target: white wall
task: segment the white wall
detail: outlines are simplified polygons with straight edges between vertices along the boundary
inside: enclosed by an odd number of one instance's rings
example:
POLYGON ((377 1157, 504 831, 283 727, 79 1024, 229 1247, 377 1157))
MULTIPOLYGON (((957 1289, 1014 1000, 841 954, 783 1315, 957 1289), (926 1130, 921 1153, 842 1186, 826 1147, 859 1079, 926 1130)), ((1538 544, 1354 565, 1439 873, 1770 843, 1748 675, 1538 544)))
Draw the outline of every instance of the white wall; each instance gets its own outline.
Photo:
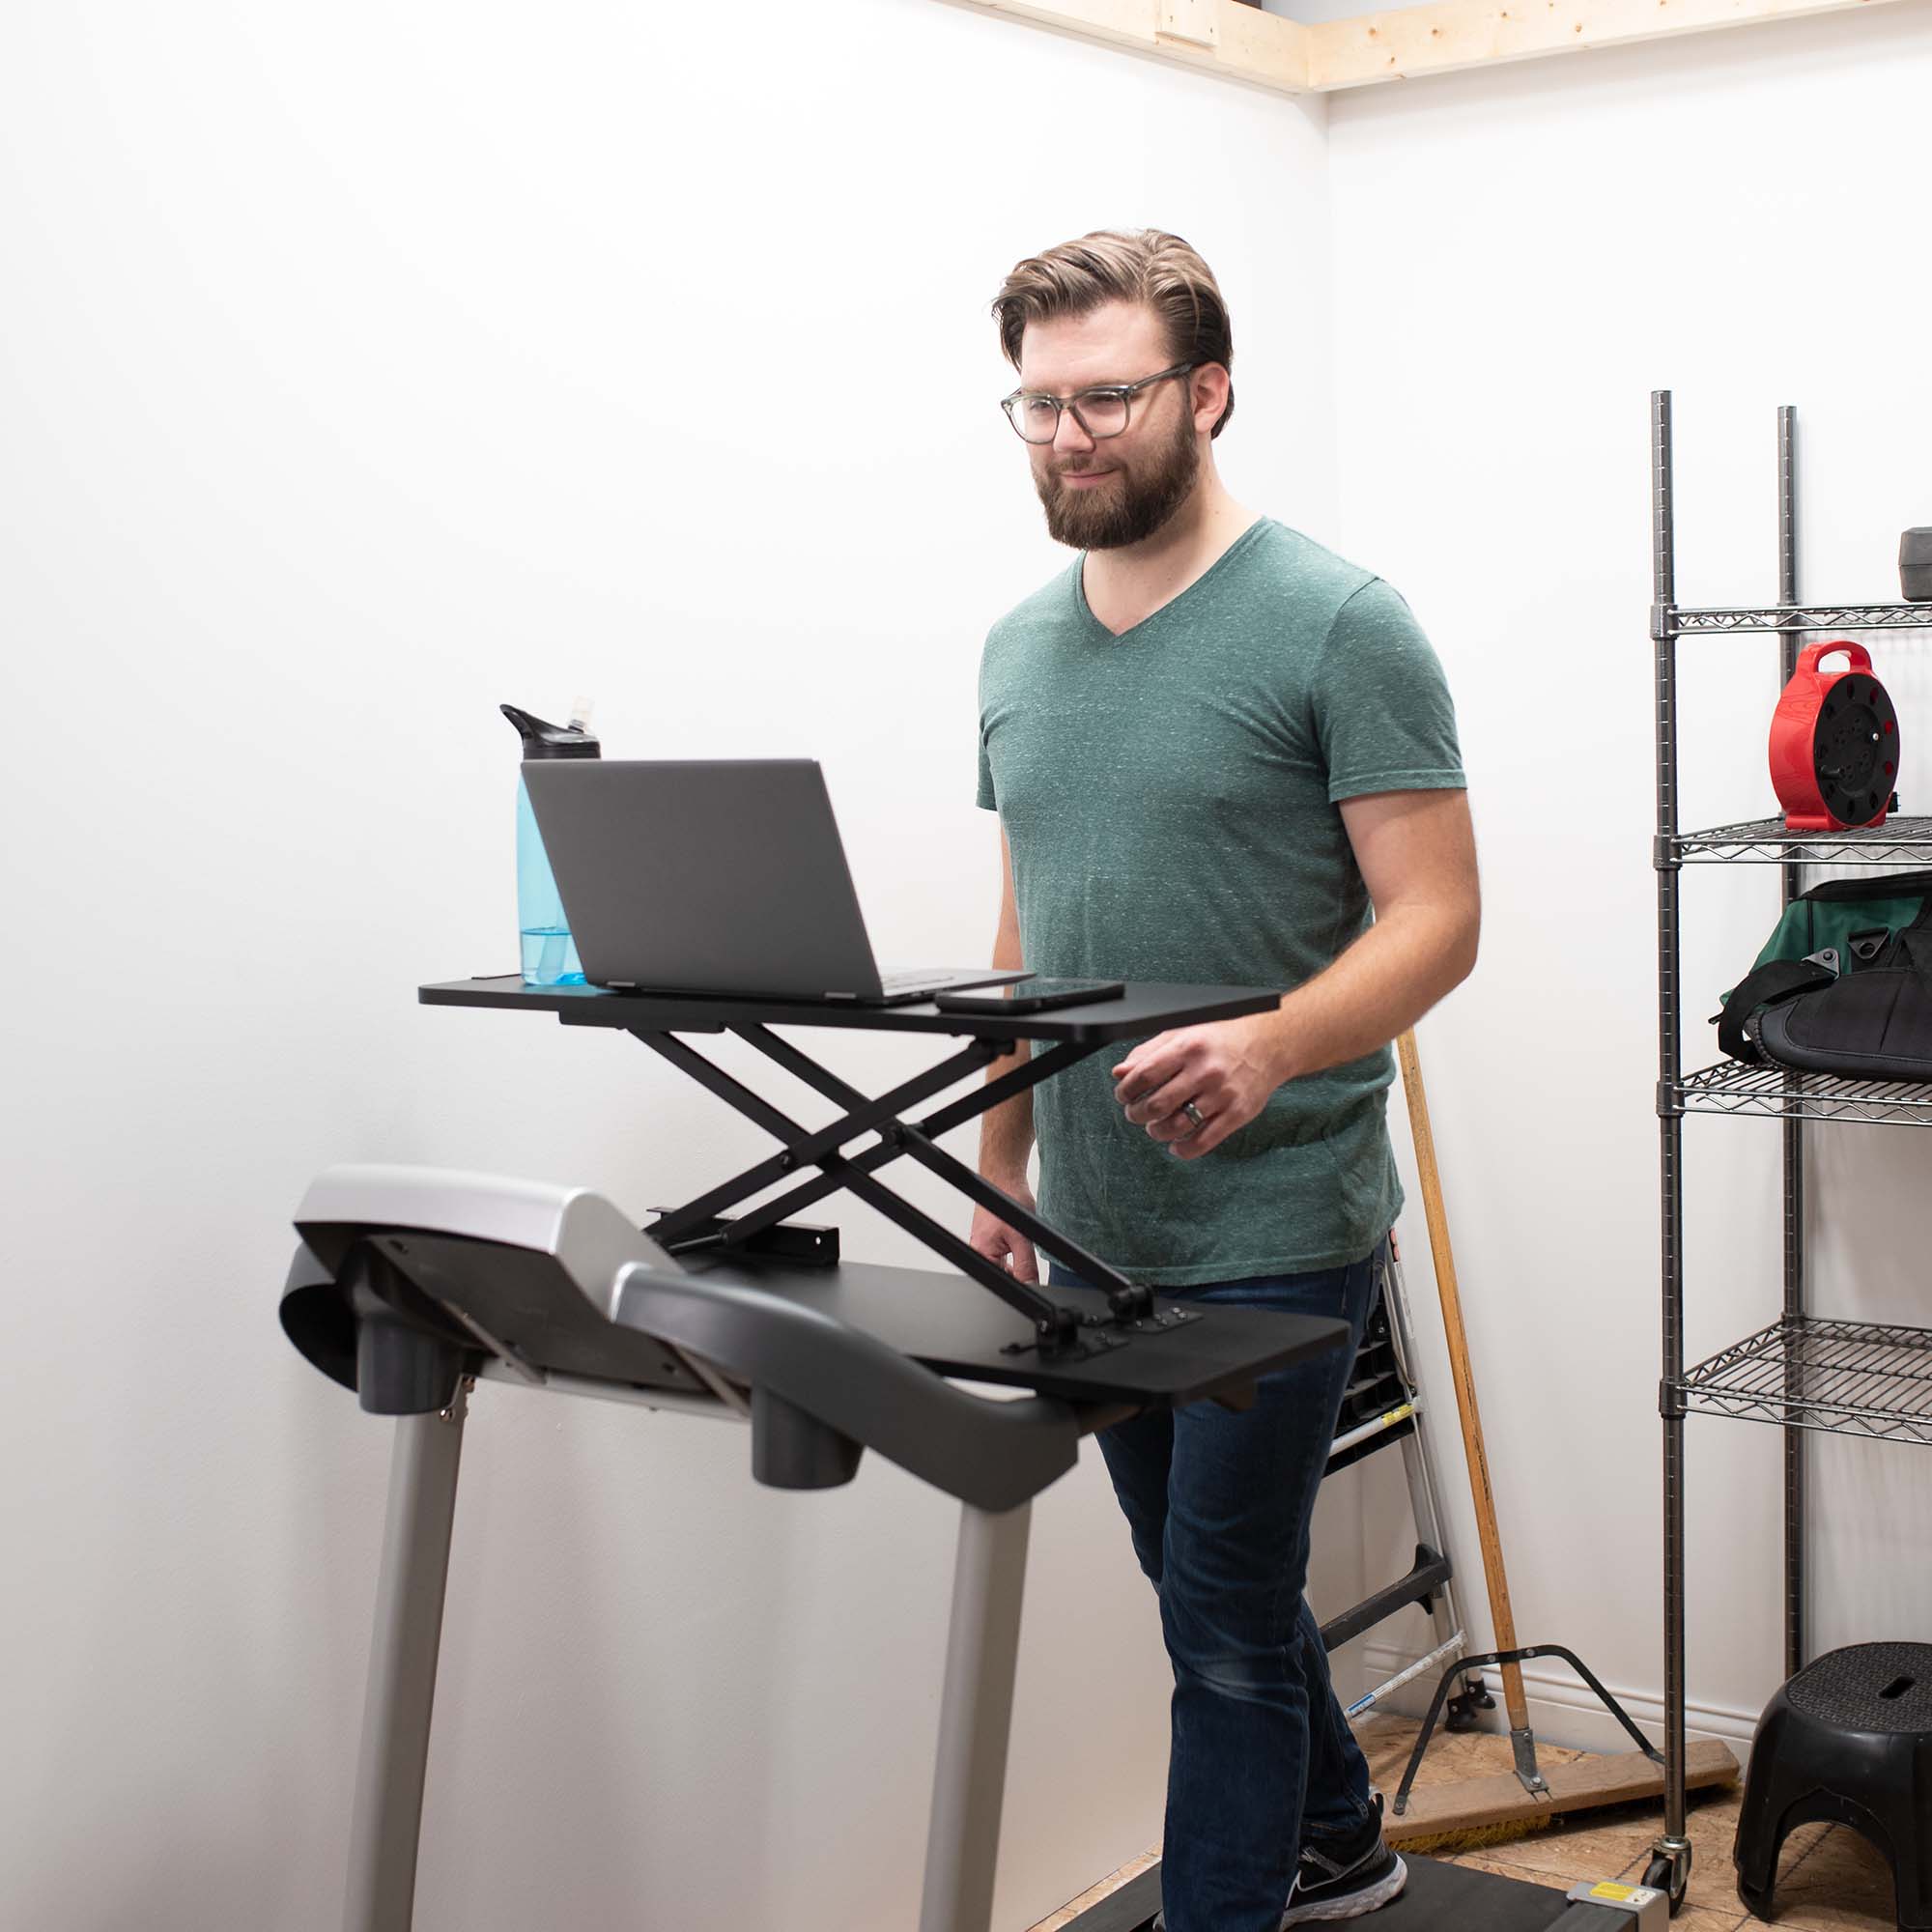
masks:
MULTIPOLYGON (((647 1057, 530 1021, 413 1008, 415 982, 510 963, 509 736, 493 707, 594 692, 611 751, 811 752, 826 761, 883 954, 977 958, 989 938, 997 848, 968 798, 976 646, 987 620, 1057 566, 1004 427, 985 299, 1016 254, 1101 220, 1175 226, 1218 265, 1239 327, 1242 418, 1220 454, 1236 492, 1388 574, 1437 638, 1461 702, 1490 902, 1481 971, 1422 1031, 1524 1638, 1570 1641, 1646 1710, 1659 1685, 1646 396, 1677 389, 1685 600, 1772 591, 1772 408, 1802 405, 1806 592, 1886 596, 1897 528, 1932 520, 1910 434, 1928 414, 1911 196, 1932 38, 1908 9, 1356 94, 1323 111, 921 0, 737 8, 728 42, 688 10, 351 7, 302 18, 202 5, 16 9, 0 71, 0 566, 9 708, 8 1281, 0 1422, 10 1743, 0 1782, 0 1919, 77 1927, 333 1924, 384 1479, 384 1435, 293 1357, 272 1319, 292 1206, 312 1171, 337 1158, 426 1160, 593 1182, 641 1214, 761 1146, 647 1057), (878 392, 886 426, 854 434, 848 398, 878 392)), ((787 1499, 751 1485, 740 1435, 485 1390, 469 1436, 424 1849, 421 1923, 905 1923, 917 1887, 953 1513, 876 1460, 848 1492, 787 1499)), ((997 1922, 1027 1925, 1157 1831, 1166 1695, 1152 1609, 1092 1457, 1038 1507, 997 1922)), ((1695 1721, 1736 1734, 1777 1676, 1776 1435, 1698 1419, 1690 1425, 1695 1721)), ((1826 1445, 1818 1453, 1818 1640, 1918 1631, 1925 1512, 1912 1452, 1826 1445)), ((1818 1306, 1918 1314, 1918 1137, 1845 1128, 1817 1134, 1818 1306)), ((1768 1320, 1776 1303, 1775 1128, 1691 1121, 1691 1358, 1768 1320)), ((1758 750, 1776 683, 1769 644, 1737 639, 1687 651, 1686 823, 1766 810, 1758 750)), ((1735 977, 1772 919, 1773 876, 1708 871, 1687 881, 1691 1008, 1735 977)), ((1321 1608, 1402 1557, 1399 1485, 1375 1465, 1323 1500, 1321 1608)), ((1409 1281, 1445 1399, 1420 1213, 1409 1211, 1409 1281)), ((903 1259, 908 1244, 856 1208, 842 1214, 854 1253, 903 1259)), ((838 1064, 881 1083, 919 1056, 848 1041, 838 1064)), ((1553 1680, 1537 1714, 1552 1736, 1601 1736, 1553 1680)), ((1906 642, 1880 663, 1908 707, 1932 682, 1906 642)), ((1908 752, 1906 803, 1931 795, 1932 764, 1908 752)))
MULTIPOLYGON (((553 711, 587 690, 612 754, 808 753, 825 760, 881 955, 898 963, 983 958, 996 914, 996 831, 971 805, 977 648, 991 618, 1060 566, 995 401, 1009 384, 985 304, 1018 255, 1103 221, 1173 226, 1220 265, 1242 334, 1242 421, 1224 461, 1241 494, 1331 537, 1334 502, 1322 112, 922 0, 711 9, 43 4, 10 12, 0 78, 0 568, 7 650, 8 1259, 0 1390, 8 1748, 0 1756, 0 1921, 71 1928, 334 1925, 384 1482, 386 1433, 296 1358, 274 1321, 295 1201, 314 1171, 337 1159, 422 1161, 595 1183, 640 1215, 765 1151, 761 1137, 628 1043, 502 1015, 417 1009, 417 982, 512 965, 512 742, 498 700, 553 711)), ((801 1498, 756 1490, 739 1432, 485 1388, 469 1428, 425 1831, 419 1925, 888 1926, 915 1915, 956 1512, 874 1458, 849 1491, 801 1498)), ((1094 1456, 1037 1508, 997 1922, 1027 1925, 1151 1842, 1158 1831, 1167 1704, 1156 1617, 1094 1456)), ((927 1056, 846 1040, 833 1062, 881 1085, 927 1056)), ((856 1207, 842 1215, 853 1254, 913 1259, 910 1244, 856 1207)))
MULTIPOLYGON (((1331 108, 1344 547, 1406 590, 1444 655, 1461 710, 1488 895, 1478 976, 1422 1030, 1522 1640, 1568 1642, 1649 1712, 1662 1686, 1655 995, 1647 416, 1652 387, 1675 390, 1681 602, 1768 602, 1776 594, 1775 408, 1800 406, 1802 592, 1816 599, 1895 599, 1898 530, 1932 519, 1924 448, 1932 387, 1922 345, 1932 272, 1918 245, 1932 34, 1923 10, 1901 8, 1340 96, 1331 108)), ((1778 1435, 1696 1417, 1689 1422, 1691 1721, 1743 1735, 1780 1675, 1778 1435)), ((1923 1634, 1931 1518, 1918 1451, 1826 1442, 1814 1454, 1814 1644, 1923 1634)), ((1928 1141, 1907 1130, 1814 1129, 1814 1308, 1924 1321, 1928 1141)), ((1776 1126, 1693 1118, 1687 1122, 1690 1362, 1773 1320, 1779 1298, 1776 1126)), ((1733 638, 1683 647, 1683 822, 1688 829, 1773 811, 1763 744, 1778 682, 1775 641, 1733 638)), ((1775 869, 1700 867, 1685 872, 1687 1066, 1718 1058, 1705 1017, 1747 966, 1776 916, 1775 869)), ((1905 808, 1932 803, 1932 756, 1911 725, 1932 693, 1922 643, 1871 639, 1906 719, 1905 808)), ((1551 1668, 1539 1719, 1559 1736, 1608 1742, 1551 1668)), ((1411 1289, 1429 1300, 1426 1236, 1409 1213, 1411 1289)))

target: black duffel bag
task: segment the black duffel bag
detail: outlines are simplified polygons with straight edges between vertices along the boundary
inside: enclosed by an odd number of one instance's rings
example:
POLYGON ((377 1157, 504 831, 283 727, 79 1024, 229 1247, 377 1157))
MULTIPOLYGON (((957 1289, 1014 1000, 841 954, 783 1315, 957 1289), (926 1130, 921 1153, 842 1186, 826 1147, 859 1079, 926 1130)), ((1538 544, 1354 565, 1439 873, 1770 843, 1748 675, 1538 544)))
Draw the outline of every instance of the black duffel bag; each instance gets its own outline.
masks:
POLYGON ((1835 879, 1814 887, 1791 902, 1748 976, 1723 997, 1724 1010, 1714 1018, 1722 1051, 1738 1061, 1864 1079, 1932 1081, 1932 872, 1919 870, 1883 879, 1835 879))

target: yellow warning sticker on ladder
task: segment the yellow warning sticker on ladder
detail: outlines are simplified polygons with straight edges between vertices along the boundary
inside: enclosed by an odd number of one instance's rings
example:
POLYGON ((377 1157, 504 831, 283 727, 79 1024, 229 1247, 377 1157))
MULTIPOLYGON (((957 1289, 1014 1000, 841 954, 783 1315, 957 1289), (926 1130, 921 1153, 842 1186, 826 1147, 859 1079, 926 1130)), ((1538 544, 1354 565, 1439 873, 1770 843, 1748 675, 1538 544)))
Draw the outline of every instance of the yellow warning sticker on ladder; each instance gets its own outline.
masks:
POLYGON ((1588 1896, 1622 1902, 1630 1901, 1634 1894, 1634 1888, 1609 1882, 1604 1882, 1592 1887, 1588 1896))

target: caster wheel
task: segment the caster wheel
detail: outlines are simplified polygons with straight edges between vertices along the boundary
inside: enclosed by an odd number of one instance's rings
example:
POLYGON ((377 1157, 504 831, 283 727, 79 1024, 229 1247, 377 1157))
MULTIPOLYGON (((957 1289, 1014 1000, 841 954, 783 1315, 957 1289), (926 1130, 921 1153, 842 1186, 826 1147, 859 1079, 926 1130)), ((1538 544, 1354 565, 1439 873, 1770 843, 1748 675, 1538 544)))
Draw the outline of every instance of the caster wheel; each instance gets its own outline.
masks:
POLYGON ((1661 1855, 1652 1859, 1645 1870, 1642 1881, 1645 1887, 1663 1891, 1667 1894, 1670 1912, 1674 1916, 1683 1904, 1689 1878, 1688 1864, 1683 1868, 1673 1860, 1661 1855))

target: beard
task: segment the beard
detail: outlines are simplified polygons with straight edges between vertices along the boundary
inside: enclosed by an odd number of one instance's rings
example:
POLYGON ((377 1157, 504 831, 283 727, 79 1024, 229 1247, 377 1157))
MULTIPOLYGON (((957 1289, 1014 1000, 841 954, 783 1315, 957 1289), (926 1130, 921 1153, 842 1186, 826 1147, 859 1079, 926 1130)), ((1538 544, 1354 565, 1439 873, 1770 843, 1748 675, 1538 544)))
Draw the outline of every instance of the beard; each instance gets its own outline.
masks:
POLYGON ((1119 482, 1078 492, 1068 487, 1056 469, 1035 471, 1036 487, 1045 512, 1049 534, 1055 541, 1076 549, 1094 551, 1117 549, 1141 542, 1162 528, 1193 490, 1200 471, 1200 453, 1192 420, 1182 415, 1168 442, 1151 452, 1140 469, 1122 466, 1115 472, 1119 482))

